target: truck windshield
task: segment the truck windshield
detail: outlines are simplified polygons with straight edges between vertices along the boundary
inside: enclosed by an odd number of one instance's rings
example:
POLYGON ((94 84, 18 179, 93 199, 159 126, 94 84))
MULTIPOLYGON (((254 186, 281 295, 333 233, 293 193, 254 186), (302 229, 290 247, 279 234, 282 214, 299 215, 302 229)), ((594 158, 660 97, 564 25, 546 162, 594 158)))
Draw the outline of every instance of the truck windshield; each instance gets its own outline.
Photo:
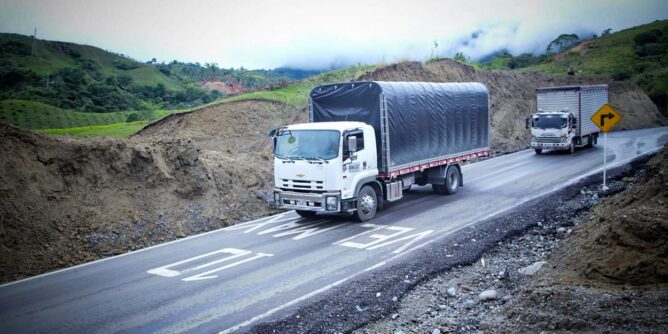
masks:
POLYGON ((277 158, 288 159, 319 159, 330 160, 338 156, 339 150, 340 132, 335 130, 283 130, 278 135, 274 153, 277 158))
POLYGON ((555 128, 564 128, 567 124, 567 118, 560 115, 543 115, 534 118, 533 127, 542 129, 555 128))

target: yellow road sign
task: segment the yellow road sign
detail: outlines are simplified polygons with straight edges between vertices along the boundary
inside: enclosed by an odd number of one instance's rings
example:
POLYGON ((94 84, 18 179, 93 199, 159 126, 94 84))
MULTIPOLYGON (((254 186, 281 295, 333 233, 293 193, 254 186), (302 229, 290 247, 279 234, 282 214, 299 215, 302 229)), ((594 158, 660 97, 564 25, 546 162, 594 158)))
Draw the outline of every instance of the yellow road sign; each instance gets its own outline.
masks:
POLYGON ((602 132, 607 132, 611 130, 617 123, 622 117, 619 113, 614 110, 609 104, 604 104, 591 118, 594 124, 598 126, 602 132))

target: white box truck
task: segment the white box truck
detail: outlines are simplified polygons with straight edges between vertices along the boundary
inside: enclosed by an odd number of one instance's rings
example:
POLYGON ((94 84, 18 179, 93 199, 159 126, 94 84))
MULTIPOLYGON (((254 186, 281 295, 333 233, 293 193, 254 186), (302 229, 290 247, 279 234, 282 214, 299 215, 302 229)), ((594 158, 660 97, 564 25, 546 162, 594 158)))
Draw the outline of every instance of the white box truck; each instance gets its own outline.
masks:
POLYGON ((541 154, 544 149, 568 150, 572 154, 576 147, 591 147, 596 144, 599 133, 598 127, 592 122, 591 117, 602 106, 608 102, 608 85, 584 85, 577 86, 541 87, 536 90, 537 112, 526 119, 526 127, 531 129, 531 148, 535 150, 535 154, 541 154))
POLYGON ((430 184, 437 194, 454 194, 463 184, 460 164, 464 161, 476 157, 489 155, 490 130, 488 89, 481 83, 368 82, 350 82, 325 85, 313 89, 309 96, 309 123, 288 125, 271 131, 274 143, 274 201, 279 208, 296 210, 299 215, 309 218, 319 212, 332 213, 352 213, 358 221, 370 220, 385 203, 400 200, 404 191, 414 184, 423 185, 430 184))

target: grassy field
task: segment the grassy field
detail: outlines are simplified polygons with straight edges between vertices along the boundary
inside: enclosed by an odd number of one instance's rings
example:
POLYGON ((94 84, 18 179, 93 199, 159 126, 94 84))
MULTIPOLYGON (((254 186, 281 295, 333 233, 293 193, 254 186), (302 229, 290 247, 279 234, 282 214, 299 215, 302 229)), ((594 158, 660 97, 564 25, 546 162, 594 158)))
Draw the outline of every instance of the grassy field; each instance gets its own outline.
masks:
POLYGON ((34 130, 47 129, 55 129, 78 128, 94 126, 108 125, 118 123, 125 123, 130 116, 134 114, 134 121, 151 121, 159 119, 174 112, 181 112, 182 110, 131 111, 102 113, 82 112, 63 109, 39 102, 12 99, 0 101, 0 120, 21 128, 34 130))

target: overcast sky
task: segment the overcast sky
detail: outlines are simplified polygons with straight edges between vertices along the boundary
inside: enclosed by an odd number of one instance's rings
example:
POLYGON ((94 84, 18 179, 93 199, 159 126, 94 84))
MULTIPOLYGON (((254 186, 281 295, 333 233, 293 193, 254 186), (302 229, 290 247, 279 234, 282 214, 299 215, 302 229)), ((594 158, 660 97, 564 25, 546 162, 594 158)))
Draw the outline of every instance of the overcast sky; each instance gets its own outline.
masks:
POLYGON ((499 49, 507 49, 516 54, 524 52, 542 53, 548 43, 562 33, 592 34, 611 27, 615 31, 660 19, 668 18, 668 0, 602 1, 598 0, 506 1, 456 1, 386 0, 382 1, 346 0, 331 1, 251 0, 188 1, 94 0, 0 0, 0 31, 30 35, 36 25, 40 39, 68 41, 93 45, 144 61, 154 57, 161 61, 177 60, 203 63, 212 62, 224 67, 269 68, 288 66, 303 68, 323 68, 360 63, 371 64, 409 59, 424 60, 432 55, 451 56, 461 51, 475 60, 499 49))

